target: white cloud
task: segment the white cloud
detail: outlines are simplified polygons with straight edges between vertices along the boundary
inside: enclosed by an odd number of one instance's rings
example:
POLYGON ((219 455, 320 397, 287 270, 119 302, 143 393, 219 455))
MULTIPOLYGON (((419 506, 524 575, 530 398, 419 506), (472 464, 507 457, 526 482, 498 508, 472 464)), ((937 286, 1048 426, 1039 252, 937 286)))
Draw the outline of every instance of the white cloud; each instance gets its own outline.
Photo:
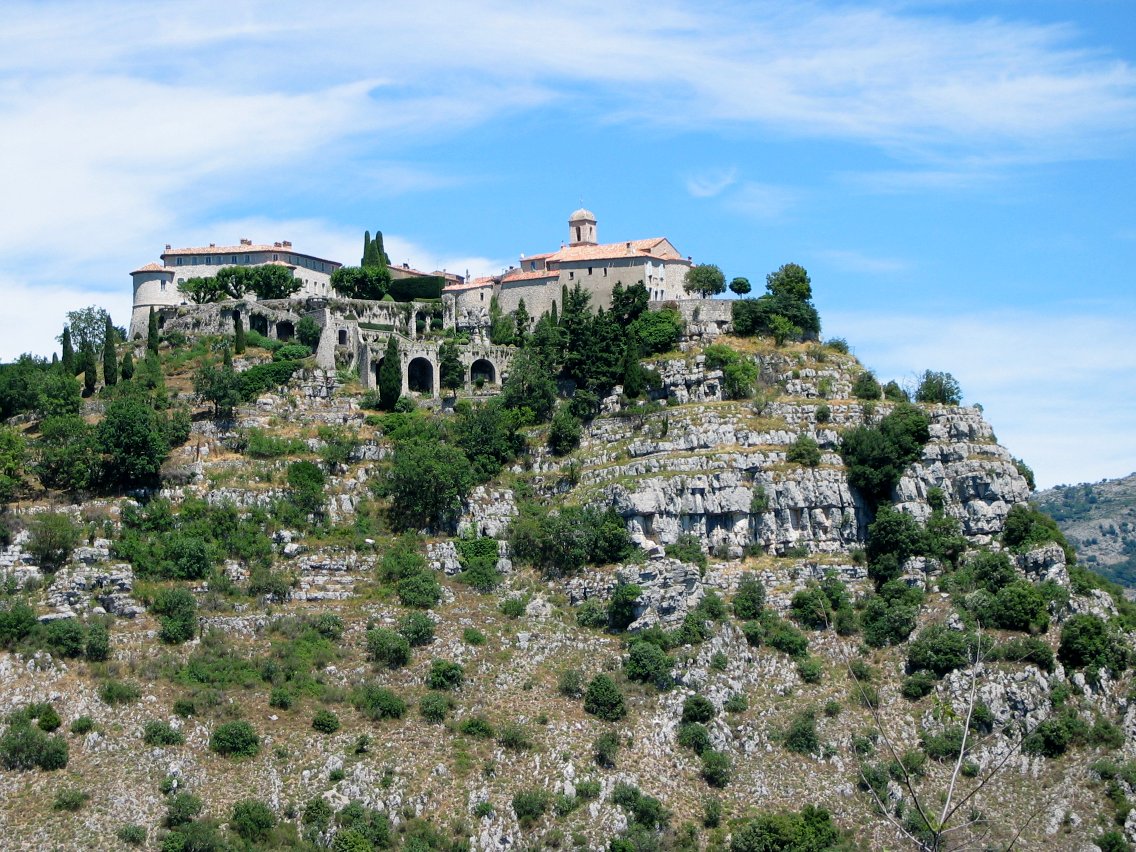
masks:
POLYGON ((685 182, 686 189, 690 195, 696 198, 707 198, 716 196, 735 183, 737 178, 737 169, 732 167, 727 169, 712 169, 688 176, 685 182))
POLYGON ((846 250, 830 249, 819 252, 820 256, 826 259, 838 269, 843 271, 876 274, 884 274, 905 272, 910 271, 912 265, 908 261, 896 258, 873 257, 854 250, 846 250))
POLYGON ((1134 314, 1132 305, 1116 305, 1110 316, 1089 315, 1070 308, 1063 315, 1026 310, 993 312, 975 316, 946 314, 931 316, 831 313, 825 316, 826 332, 854 341, 857 356, 884 379, 893 378, 911 383, 922 369, 948 370, 960 381, 967 401, 981 403, 1002 444, 1033 467, 1041 487, 1124 475, 1136 469, 1136 449, 1131 440, 1131 424, 1136 421, 1136 349, 1131 346, 1130 324, 1125 318, 1134 314))
POLYGON ((0 291, 3 295, 4 310, 0 312, 0 361, 8 361, 26 352, 45 357, 59 351, 54 339, 61 333, 66 321, 66 313, 94 304, 109 311, 116 325, 125 326, 129 322, 131 307, 131 293, 128 285, 113 291, 100 291, 69 286, 34 284, 0 277, 0 291))
POLYGON ((725 203, 729 208, 749 217, 765 221, 774 221, 782 219, 799 199, 799 191, 786 187, 765 184, 754 181, 746 181, 726 197, 725 203))

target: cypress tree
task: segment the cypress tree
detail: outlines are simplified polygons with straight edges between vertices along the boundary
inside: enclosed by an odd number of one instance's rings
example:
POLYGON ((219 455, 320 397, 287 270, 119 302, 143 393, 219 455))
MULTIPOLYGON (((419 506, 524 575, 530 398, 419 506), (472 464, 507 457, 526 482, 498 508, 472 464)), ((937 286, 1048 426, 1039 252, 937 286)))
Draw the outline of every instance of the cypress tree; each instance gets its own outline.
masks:
POLYGON ((556 301, 554 300, 552 304, 550 318, 552 327, 558 327, 559 323, 558 310, 556 301))
POLYGON ((386 411, 393 411, 396 403, 401 395, 402 385, 402 372, 397 341, 392 334, 388 339, 383 360, 378 373, 378 380, 380 399, 380 407, 386 411))
POLYGON ((372 265, 372 245, 369 230, 365 231, 363 251, 360 263, 360 267, 367 267, 372 265))
POLYGON ((515 342, 517 346, 523 346, 526 338, 529 333, 530 319, 528 312, 523 299, 520 299, 514 313, 515 319, 515 342))
POLYGON ((232 371, 233 368, 232 351, 228 346, 226 346, 223 353, 223 368, 228 371, 232 371))
POLYGON ((62 336, 62 363, 67 375, 72 376, 77 374, 75 355, 69 326, 65 326, 62 336))
POLYGON ((243 321, 239 313, 234 316, 234 350, 236 354, 243 354, 246 348, 246 335, 243 321))
POLYGON ((389 267, 390 263, 390 258, 385 251, 383 235, 381 231, 376 231, 376 235, 373 242, 375 258, 375 265, 383 267, 389 267))
POLYGON ((158 324, 158 317, 151 306, 149 314, 148 324, 147 347, 148 351, 156 355, 158 352, 159 341, 158 324))
POLYGON ((118 363, 115 350, 115 342, 116 332, 112 326, 111 319, 108 313, 105 322, 103 352, 103 363, 104 385, 112 386, 118 383, 118 363))
POLYGON ((129 348, 124 354, 122 358, 120 370, 120 376, 123 381, 128 381, 133 378, 134 368, 133 356, 129 348))
POLYGON ((87 396, 94 392, 97 385, 97 367, 96 356, 93 347, 89 342, 85 342, 80 351, 80 358, 83 374, 84 372, 84 390, 87 396))

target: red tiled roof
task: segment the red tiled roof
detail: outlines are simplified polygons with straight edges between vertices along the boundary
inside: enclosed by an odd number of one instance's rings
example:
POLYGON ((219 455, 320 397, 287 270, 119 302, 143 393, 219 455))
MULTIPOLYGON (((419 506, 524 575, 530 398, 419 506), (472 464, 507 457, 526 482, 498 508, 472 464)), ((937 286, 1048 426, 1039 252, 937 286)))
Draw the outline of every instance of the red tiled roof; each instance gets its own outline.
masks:
POLYGON ((489 287, 496 283, 497 279, 490 277, 483 277, 479 278, 475 278, 467 282, 448 284, 443 288, 443 292, 457 292, 474 289, 480 289, 485 287, 489 287))
POLYGON ((617 259, 632 257, 649 257, 653 259, 686 262, 686 258, 682 257, 664 237, 598 245, 586 245, 565 247, 547 257, 549 264, 592 260, 617 259))
POLYGON ((280 254, 292 254, 302 256, 337 266, 342 266, 339 262, 323 258, 297 251, 293 246, 262 244, 245 244, 234 246, 224 246, 190 247, 174 249, 167 249, 159 256, 163 258, 182 255, 227 255, 253 253, 272 252, 280 254))
POLYGON ((131 272, 130 274, 153 272, 164 272, 172 275, 175 270, 171 267, 166 267, 155 262, 151 262, 131 272))
POLYGON ((517 281, 537 280, 542 279, 555 278, 559 278, 559 272, 552 270, 539 270, 525 271, 517 269, 508 272, 503 275, 501 279, 502 283, 517 281))

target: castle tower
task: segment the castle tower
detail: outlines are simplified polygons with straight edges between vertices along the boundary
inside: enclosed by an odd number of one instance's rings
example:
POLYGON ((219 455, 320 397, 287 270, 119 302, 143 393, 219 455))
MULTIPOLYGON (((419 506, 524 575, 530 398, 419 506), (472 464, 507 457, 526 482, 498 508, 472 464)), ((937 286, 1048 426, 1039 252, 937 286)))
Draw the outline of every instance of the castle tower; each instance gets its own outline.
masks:
POLYGON ((572 213, 569 219, 569 246, 597 245, 596 218, 592 212, 581 208, 572 213))

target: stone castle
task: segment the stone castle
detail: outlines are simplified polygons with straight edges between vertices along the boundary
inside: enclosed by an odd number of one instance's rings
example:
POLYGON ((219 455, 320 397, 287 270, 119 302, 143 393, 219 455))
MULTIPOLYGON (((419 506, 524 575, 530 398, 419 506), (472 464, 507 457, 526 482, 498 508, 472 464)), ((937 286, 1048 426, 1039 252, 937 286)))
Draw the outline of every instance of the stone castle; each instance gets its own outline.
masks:
POLYGON ((506 375, 513 348, 489 343, 490 308, 494 303, 502 313, 513 313, 523 303, 531 320, 558 307, 564 289, 577 286, 591 294, 593 307, 609 308, 614 287, 644 284, 654 305, 673 302, 699 333, 715 334, 729 325, 729 303, 688 298, 682 283, 693 262, 664 237, 603 244, 597 242, 597 219, 592 212, 581 208, 569 216, 569 240, 556 251, 520 256, 518 265, 496 276, 471 279, 445 272, 424 273, 405 264, 389 267, 393 279, 429 275, 445 278, 441 298, 399 302, 344 299, 335 294, 330 277, 343 263, 297 251, 289 240, 260 245, 243 238, 238 245, 173 249, 167 245, 159 263, 149 263, 133 271, 133 308, 129 332, 132 339, 145 336, 151 309, 157 313, 161 327, 192 333, 231 333, 238 316, 252 329, 272 339, 291 340, 302 317, 311 317, 324 331, 315 356, 321 369, 355 369, 366 387, 374 387, 389 336, 398 338, 404 391, 438 396, 438 334, 450 329, 468 334, 470 344, 458 348, 466 371, 466 390, 494 390, 506 375), (289 299, 259 300, 251 293, 240 299, 192 305, 180 288, 191 278, 215 276, 225 266, 282 265, 301 281, 301 288, 289 299))

